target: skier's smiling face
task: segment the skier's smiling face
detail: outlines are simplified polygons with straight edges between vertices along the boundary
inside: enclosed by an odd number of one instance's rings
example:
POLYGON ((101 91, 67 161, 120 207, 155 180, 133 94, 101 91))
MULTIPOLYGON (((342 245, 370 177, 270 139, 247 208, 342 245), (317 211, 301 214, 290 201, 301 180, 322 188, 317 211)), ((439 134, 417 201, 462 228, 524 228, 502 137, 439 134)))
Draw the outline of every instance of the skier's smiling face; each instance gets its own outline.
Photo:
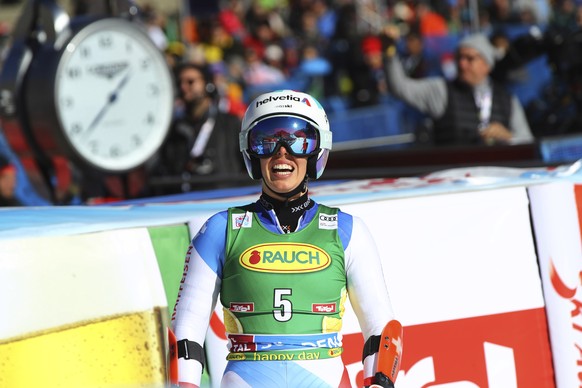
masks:
MULTIPOLYGON (((276 194, 289 192, 299 186, 302 182, 306 175, 307 167, 307 157, 296 157, 290 154, 284 146, 280 146, 273 156, 266 158, 261 158, 260 163, 263 180, 263 190, 269 195, 282 200, 287 199, 276 194)), ((290 199, 298 198, 303 193, 299 193, 290 199)))

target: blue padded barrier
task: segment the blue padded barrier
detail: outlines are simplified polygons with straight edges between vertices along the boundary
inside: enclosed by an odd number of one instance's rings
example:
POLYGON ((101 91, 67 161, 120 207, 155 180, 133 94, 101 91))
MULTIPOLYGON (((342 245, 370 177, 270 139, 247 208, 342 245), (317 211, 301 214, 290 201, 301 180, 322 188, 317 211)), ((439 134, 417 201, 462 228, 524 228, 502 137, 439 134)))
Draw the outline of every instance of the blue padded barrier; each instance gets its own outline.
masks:
POLYGON ((572 135, 574 136, 569 136, 553 138, 545 138, 540 141, 540 152, 542 159, 545 163, 555 163, 572 162, 582 158, 582 135, 572 135))
POLYGON ((328 116, 333 134, 334 149, 357 148, 375 146, 400 146, 414 142, 415 123, 411 120, 405 120, 410 117, 406 112, 408 108, 406 104, 393 98, 389 98, 381 104, 369 107, 345 110, 340 110, 330 113, 328 116), (347 146, 348 142, 352 142, 353 146, 347 146))

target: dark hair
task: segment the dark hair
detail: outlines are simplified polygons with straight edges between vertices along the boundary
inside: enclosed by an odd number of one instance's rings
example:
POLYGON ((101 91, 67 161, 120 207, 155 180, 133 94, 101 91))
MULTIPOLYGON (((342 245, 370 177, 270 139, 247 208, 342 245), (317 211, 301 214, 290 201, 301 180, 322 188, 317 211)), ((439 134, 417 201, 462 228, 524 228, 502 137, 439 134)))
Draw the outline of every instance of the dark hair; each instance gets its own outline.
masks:
POLYGON ((214 84, 212 74, 208 66, 187 62, 178 64, 175 71, 175 79, 179 81, 179 75, 185 70, 195 70, 199 72, 203 76, 205 83, 205 87, 206 91, 209 96, 214 98, 216 93, 216 87, 214 84))

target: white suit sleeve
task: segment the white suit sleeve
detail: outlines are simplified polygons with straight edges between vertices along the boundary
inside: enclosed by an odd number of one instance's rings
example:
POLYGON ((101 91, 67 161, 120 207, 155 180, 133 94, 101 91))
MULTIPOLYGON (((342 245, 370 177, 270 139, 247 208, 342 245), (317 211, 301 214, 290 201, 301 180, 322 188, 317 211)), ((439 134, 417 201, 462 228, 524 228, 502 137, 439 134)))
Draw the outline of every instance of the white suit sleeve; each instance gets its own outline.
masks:
MULTIPOLYGON (((365 342, 372 335, 380 335, 385 325, 395 317, 385 281, 381 258, 374 240, 367 227, 361 219, 353 216, 353 226, 352 235, 346 251, 346 269, 349 299, 359 322, 365 342)), ((365 358, 364 367, 364 378, 372 375, 376 368, 374 355, 365 358)))
MULTIPOLYGON (((225 220, 218 216, 214 216, 203 226, 198 234, 193 239, 186 256, 183 277, 181 281, 177 300, 172 320, 173 330, 178 341, 187 339, 203 346, 211 315, 216 305, 221 283, 221 275, 224 251, 226 227, 225 220)), ((178 362, 178 376, 179 382, 194 384, 200 386, 202 367, 196 360, 180 358, 178 362)))

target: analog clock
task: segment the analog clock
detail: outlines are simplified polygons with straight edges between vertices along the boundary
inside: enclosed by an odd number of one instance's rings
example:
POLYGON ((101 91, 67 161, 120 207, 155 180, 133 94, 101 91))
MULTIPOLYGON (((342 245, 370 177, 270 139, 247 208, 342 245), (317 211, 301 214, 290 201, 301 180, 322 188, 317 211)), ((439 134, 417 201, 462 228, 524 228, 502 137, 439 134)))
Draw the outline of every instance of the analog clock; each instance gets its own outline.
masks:
POLYGON ((163 55, 142 29, 133 22, 120 18, 104 18, 79 26, 72 26, 55 39, 54 44, 38 49, 32 62, 24 86, 24 96, 32 134, 41 147, 63 150, 81 164, 108 172, 124 172, 139 166, 155 154, 167 135, 172 117, 174 91, 171 73, 163 55))

